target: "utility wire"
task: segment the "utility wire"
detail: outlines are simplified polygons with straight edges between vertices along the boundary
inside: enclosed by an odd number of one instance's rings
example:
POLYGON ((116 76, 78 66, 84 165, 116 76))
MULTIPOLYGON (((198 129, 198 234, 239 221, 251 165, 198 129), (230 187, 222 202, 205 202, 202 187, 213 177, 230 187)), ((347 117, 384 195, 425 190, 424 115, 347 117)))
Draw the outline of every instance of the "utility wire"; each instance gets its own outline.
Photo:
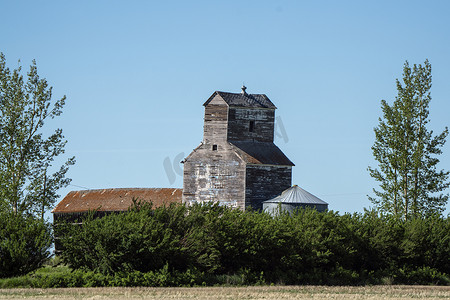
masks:
POLYGON ((70 184, 68 185, 72 186, 84 189, 89 190, 91 190, 91 188, 89 188, 77 185, 70 184))

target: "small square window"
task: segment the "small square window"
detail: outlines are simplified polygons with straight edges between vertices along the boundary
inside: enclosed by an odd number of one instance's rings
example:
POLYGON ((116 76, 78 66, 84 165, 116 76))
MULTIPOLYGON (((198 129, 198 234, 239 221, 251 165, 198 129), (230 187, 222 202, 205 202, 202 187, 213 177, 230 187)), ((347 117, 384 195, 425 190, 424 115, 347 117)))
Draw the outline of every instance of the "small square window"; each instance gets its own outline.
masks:
POLYGON ((212 148, 213 151, 217 151, 217 145, 213 145, 212 148))

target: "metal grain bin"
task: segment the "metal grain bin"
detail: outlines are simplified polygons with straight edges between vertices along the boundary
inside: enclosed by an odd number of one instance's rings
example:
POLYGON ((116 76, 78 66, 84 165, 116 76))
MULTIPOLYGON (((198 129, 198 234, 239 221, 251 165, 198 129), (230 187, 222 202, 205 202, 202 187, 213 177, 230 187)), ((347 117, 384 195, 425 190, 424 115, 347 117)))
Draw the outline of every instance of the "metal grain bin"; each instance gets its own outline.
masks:
POLYGON ((321 212, 328 210, 328 203, 327 203, 296 185, 295 185, 284 191, 283 191, 281 195, 269 200, 263 202, 263 210, 271 214, 275 214, 280 211, 285 211, 290 213, 294 211, 299 208, 312 208, 317 210, 321 212))

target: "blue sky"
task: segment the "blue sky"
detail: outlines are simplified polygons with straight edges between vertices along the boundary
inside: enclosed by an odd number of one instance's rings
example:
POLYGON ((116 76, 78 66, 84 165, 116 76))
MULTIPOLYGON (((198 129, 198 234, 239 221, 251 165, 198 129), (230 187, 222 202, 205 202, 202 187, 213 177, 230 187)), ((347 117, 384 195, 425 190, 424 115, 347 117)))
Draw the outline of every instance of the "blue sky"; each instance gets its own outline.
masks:
MULTIPOLYGON (((374 141, 373 129, 381 116, 380 101, 384 99, 391 103, 396 96, 395 79, 400 78, 405 60, 419 64, 428 58, 433 68, 432 100, 430 109, 431 129, 440 132, 450 123, 450 35, 450 1, 152 1, 0 1, 0 51, 5 54, 9 67, 16 68, 19 58, 25 69, 36 58, 39 73, 53 86, 55 99, 67 94, 68 99, 63 116, 48 125, 62 127, 68 142, 66 155, 76 157, 77 163, 69 172, 73 185, 61 191, 63 196, 69 191, 84 188, 154 187, 183 187, 178 164, 172 162, 183 153, 187 155, 202 141, 203 103, 215 90, 238 92, 244 82, 248 93, 265 93, 278 108, 276 114, 286 133, 279 130, 276 143, 296 165, 293 170, 293 182, 329 203, 330 209, 342 212, 360 212, 372 205, 366 198, 377 185, 368 174, 367 167, 376 165, 370 149, 374 141)), ((450 144, 446 144, 440 157, 440 168, 450 170, 450 144)))

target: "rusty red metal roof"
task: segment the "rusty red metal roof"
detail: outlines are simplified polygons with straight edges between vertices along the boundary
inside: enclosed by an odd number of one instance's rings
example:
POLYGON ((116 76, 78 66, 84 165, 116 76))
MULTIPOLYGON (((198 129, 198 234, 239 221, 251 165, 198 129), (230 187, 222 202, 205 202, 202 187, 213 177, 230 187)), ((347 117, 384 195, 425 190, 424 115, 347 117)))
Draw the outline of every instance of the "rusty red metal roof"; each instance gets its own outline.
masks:
POLYGON ((147 202, 152 202, 154 208, 172 203, 182 203, 182 189, 176 188, 114 188, 112 189, 102 189, 75 191, 69 192, 56 206, 51 213, 65 213, 86 212, 90 210, 107 211, 125 211, 131 206, 133 198, 147 202))

